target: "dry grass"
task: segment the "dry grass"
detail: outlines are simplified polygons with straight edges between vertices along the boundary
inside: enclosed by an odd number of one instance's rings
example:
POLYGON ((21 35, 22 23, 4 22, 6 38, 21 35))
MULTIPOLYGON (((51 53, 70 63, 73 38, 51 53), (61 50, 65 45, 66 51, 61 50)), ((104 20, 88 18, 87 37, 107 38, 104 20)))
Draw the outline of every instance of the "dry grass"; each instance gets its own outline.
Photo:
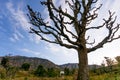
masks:
MULTIPOLYGON (((50 77, 37 77, 33 75, 28 71, 18 71, 14 78, 12 78, 0 79, 1 80, 76 80, 74 79, 77 75, 74 75, 74 77, 73 76, 69 76, 57 77, 52 77, 54 78, 50 77)), ((120 74, 116 74, 112 73, 113 74, 107 73, 99 75, 96 75, 91 73, 90 76, 90 80, 120 80, 120 75, 119 77, 120 74)), ((2 75, 3 73, 3 78, 5 75, 5 70, 1 68, 0 71, 2 75)))
POLYGON ((56 77, 52 78, 44 77, 16 77, 12 79, 8 78, 10 79, 6 78, 8 79, 0 79, 1 80, 72 80, 74 79, 70 76, 66 76, 68 77, 56 77))
POLYGON ((112 74, 108 73, 110 74, 104 74, 91 76, 90 80, 120 80, 120 78, 119 74, 115 74, 111 73, 112 74))

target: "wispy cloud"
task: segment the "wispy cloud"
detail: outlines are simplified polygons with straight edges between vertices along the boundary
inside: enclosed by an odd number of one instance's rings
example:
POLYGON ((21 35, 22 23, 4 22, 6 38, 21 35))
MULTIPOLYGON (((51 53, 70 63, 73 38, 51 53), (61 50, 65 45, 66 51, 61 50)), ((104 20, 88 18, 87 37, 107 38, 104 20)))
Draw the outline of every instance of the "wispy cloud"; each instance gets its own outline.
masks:
POLYGON ((11 37, 9 39, 11 40, 9 41, 16 42, 15 38, 11 37))
POLYGON ((15 30, 15 33, 13 33, 12 37, 8 38, 13 42, 19 41, 21 39, 25 37, 19 32, 20 31, 15 30))
POLYGON ((30 34, 29 36, 29 40, 36 43, 37 44, 41 43, 40 42, 40 36, 39 36, 35 34, 30 34))
POLYGON ((27 20, 26 13, 23 11, 22 6, 23 6, 22 1, 20 5, 19 3, 16 7, 12 7, 15 6, 12 2, 7 2, 9 3, 6 3, 6 6, 9 12, 10 12, 10 16, 8 16, 12 19, 11 20, 14 24, 15 25, 18 27, 20 27, 25 30, 29 30, 30 26, 32 26, 28 23, 29 21, 27 20))
MULTIPOLYGON (((20 28, 27 32, 31 31, 30 30, 30 27, 33 25, 30 24, 25 12, 23 9, 23 5, 24 7, 25 9, 25 7, 22 2, 20 3, 15 7, 13 6, 15 6, 12 2, 8 2, 7 4, 6 2, 6 6, 8 10, 10 13, 9 20, 10 18, 10 20, 13 24, 15 28, 15 33, 14 31, 13 37, 10 38, 11 41, 16 42, 14 41, 19 40, 20 37, 23 38, 25 37, 18 31, 20 28)), ((29 37, 29 41, 30 40, 38 44, 40 42, 40 38, 36 35, 29 35, 28 39, 29 37)))
POLYGON ((20 38, 24 38, 24 37, 17 29, 15 32, 20 38))
POLYGON ((58 64, 70 63, 74 63, 78 62, 77 52, 75 50, 71 49, 67 49, 67 48, 56 45, 47 43, 46 50, 47 48, 48 52, 49 50, 52 56, 53 54, 54 58, 58 64))
POLYGON ((13 42, 17 42, 16 41, 20 40, 18 35, 15 33, 14 33, 12 37, 8 38, 13 42))
POLYGON ((32 54, 37 56, 41 54, 40 52, 35 51, 25 48, 19 50, 22 51, 26 53, 32 54))

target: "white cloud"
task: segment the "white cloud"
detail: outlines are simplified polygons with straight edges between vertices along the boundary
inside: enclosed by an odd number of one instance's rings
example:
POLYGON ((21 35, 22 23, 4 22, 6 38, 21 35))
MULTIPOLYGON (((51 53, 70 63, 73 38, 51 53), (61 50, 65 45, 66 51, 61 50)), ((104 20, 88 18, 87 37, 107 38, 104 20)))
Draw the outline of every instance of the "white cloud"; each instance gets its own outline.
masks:
POLYGON ((35 51, 25 48, 21 49, 20 50, 26 53, 29 53, 37 56, 41 54, 40 52, 35 51))
MULTIPOLYGON (((97 64, 101 64, 101 63, 104 58, 104 56, 113 57, 114 55, 114 57, 118 55, 119 55, 119 48, 120 46, 116 46, 119 42, 119 41, 118 39, 116 45, 115 42, 105 45, 104 48, 100 49, 99 49, 96 51, 89 54, 89 64, 93 64, 93 63, 97 64)), ((93 25, 95 26, 100 24, 104 21, 101 19, 106 18, 107 18, 109 14, 108 11, 109 10, 117 12, 117 13, 115 14, 120 14, 120 9, 119 11, 120 5, 117 4, 120 3, 120 1, 119 0, 115 0, 114 2, 108 0, 106 1, 97 0, 100 1, 95 5, 98 6, 102 3, 103 3, 103 5, 101 9, 100 10, 99 12, 98 10, 99 15, 97 19, 92 23, 92 27, 93 25), (112 7, 111 5, 112 3, 112 7)), ((76 53, 77 55, 77 52, 63 48, 64 47, 59 47, 53 44, 49 44, 46 46, 48 50, 49 50, 56 56, 62 56, 57 58, 64 61, 68 61, 67 60, 70 62, 75 61, 73 62, 78 62, 77 60, 79 59, 75 57, 77 57, 76 53), (62 57, 63 56, 65 57, 62 57)), ((98 35, 98 31, 95 31, 97 32, 91 33, 91 32, 88 34, 93 35, 93 41, 95 36, 95 39, 97 34, 97 42, 103 39, 104 36, 108 34, 106 31, 107 30, 102 29, 100 30, 99 31, 101 31, 98 35)), ((54 3, 58 4, 62 3, 61 7, 62 5, 65 9, 65 7, 68 7, 64 5, 64 1, 62 0, 58 2, 57 0, 54 0, 54 3)), ((119 15, 117 16, 120 17, 119 15)), ((119 19, 118 20, 119 22, 119 19)))
POLYGON ((15 42, 20 40, 19 36, 15 33, 11 36, 13 37, 8 38, 13 42, 15 42))
MULTIPOLYGON (((78 62, 77 53, 76 51, 67 49, 60 46, 57 46, 53 44, 47 44, 46 46, 48 50, 49 51, 54 55, 56 60, 60 60, 57 62, 61 63, 60 62, 64 63, 69 62, 78 62)), ((15 24, 15 26, 20 27, 24 30, 27 31, 28 31, 30 26, 32 26, 27 22, 29 22, 26 17, 24 11, 20 8, 21 4, 17 4, 19 5, 15 7, 18 9, 13 8, 14 5, 10 2, 9 2, 6 4, 9 11, 11 13, 10 18, 13 18, 11 19, 15 24)), ((113 45, 115 44, 113 44, 107 45, 107 48, 105 45, 104 49, 101 49, 96 51, 91 54, 89 54, 89 63, 98 63, 96 64, 100 63, 100 60, 101 62, 104 56, 108 56, 112 57, 110 56, 120 55, 118 54, 119 52, 119 46, 118 46, 114 46, 116 45, 118 45, 119 42, 116 43, 118 44, 113 45), (113 46, 113 47, 110 48, 110 46, 113 46), (116 48, 116 47, 117 47, 117 51, 116 48)), ((102 19, 102 17, 107 17, 108 15, 108 11, 111 7, 111 1, 108 0, 103 2, 106 4, 100 9, 99 14, 100 14, 99 19, 98 19, 92 24, 100 24, 102 19)), ((13 41, 19 40, 19 37, 24 38, 24 36, 22 34, 16 33, 10 38, 12 42, 13 41)), ((119 10, 118 10, 120 6, 119 4, 118 6, 119 0, 115 0, 114 4, 112 6, 112 10, 119 12, 119 10)), ((41 42, 40 41, 40 37, 36 35, 30 35, 30 39, 31 41, 35 41, 37 43, 41 42)), ((33 54, 37 55, 41 54, 39 52, 30 50, 25 48, 20 50, 22 51, 33 54)), ((61 4, 62 7, 67 8, 69 7, 64 4, 64 0, 59 0, 61 1, 54 0, 54 3, 61 4)), ((98 4, 95 6, 99 6, 99 5, 101 2, 101 0, 99 0, 98 4)), ((48 21, 51 19, 47 18, 48 21)), ((97 35, 94 32, 95 36, 97 35)), ((104 33, 100 34, 103 35, 104 35, 104 33)), ((45 12, 47 12, 46 9, 45 12)), ((69 10, 68 10, 69 12, 71 11, 69 10)), ((117 14, 119 14, 118 12, 117 14)))
POLYGON ((16 40, 12 37, 8 38, 11 40, 9 41, 16 42, 16 40))
POLYGON ((78 62, 77 51, 76 51, 72 49, 68 49, 64 47, 59 46, 54 44, 47 43, 46 46, 47 51, 50 51, 51 55, 53 55, 54 58, 51 60, 53 60, 58 64, 72 63, 74 63, 78 62))
POLYGON ((40 41, 40 36, 39 36, 35 34, 30 34, 29 36, 29 40, 36 43, 37 44, 39 44, 41 40, 40 41))
MULTIPOLYGON (((14 27, 15 31, 15 35, 14 33, 12 38, 9 39, 14 42, 17 40, 19 40, 20 36, 22 38, 24 38, 23 34, 22 34, 18 31, 20 28, 27 32, 31 31, 30 30, 31 25, 32 26, 29 22, 29 20, 28 20, 25 12, 23 11, 22 6, 23 6, 22 2, 18 4, 15 8, 12 6, 16 6, 11 2, 8 2, 6 5, 7 8, 10 13, 9 17, 15 28, 14 27)), ((36 41, 34 42, 38 44, 40 41, 40 37, 36 35, 31 36, 30 34, 29 36, 29 40, 34 41, 36 41)))
POLYGON ((6 6, 8 10, 10 13, 9 18, 10 16, 11 20, 14 24, 15 25, 18 27, 22 27, 21 28, 28 31, 31 25, 27 22, 30 22, 28 21, 25 13, 22 9, 23 4, 21 3, 20 5, 20 3, 15 7, 17 8, 12 7, 14 6, 12 2, 8 2, 7 4, 6 2, 6 6))
POLYGON ((8 38, 13 42, 14 42, 18 41, 23 38, 25 37, 18 31, 16 29, 15 31, 12 35, 12 37, 8 38))
POLYGON ((17 34, 13 34, 14 39, 19 40, 19 38, 17 34))
POLYGON ((34 37, 35 42, 38 44, 40 41, 40 36, 39 36, 35 34, 34 37))
POLYGON ((20 32, 16 30, 15 32, 20 38, 24 38, 24 37, 20 32))

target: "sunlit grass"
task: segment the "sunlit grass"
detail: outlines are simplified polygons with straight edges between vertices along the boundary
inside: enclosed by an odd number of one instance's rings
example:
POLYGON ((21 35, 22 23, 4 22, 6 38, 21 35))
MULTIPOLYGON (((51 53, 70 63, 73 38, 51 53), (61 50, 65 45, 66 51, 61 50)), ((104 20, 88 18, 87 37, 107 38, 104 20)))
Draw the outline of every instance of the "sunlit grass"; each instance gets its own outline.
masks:
MULTIPOLYGON (((18 71, 14 77, 10 78, 11 77, 7 78, 8 77, 0 79, 1 80, 75 80, 75 78, 77 75, 70 76, 66 76, 58 77, 60 76, 56 77, 38 77, 30 73, 32 72, 28 71, 25 71, 19 70, 21 71, 18 71)), ((119 73, 115 74, 114 72, 110 73, 97 74, 90 72, 90 80, 120 80, 120 74, 119 73)), ((2 77, 6 76, 3 74, 5 74, 5 70, 1 68, 0 70, 4 76, 2 77)))
POLYGON ((104 74, 91 76, 90 79, 91 80, 120 80, 120 78, 119 74, 107 73, 104 74))
POLYGON ((68 77, 52 77, 54 78, 46 77, 17 77, 10 79, 12 78, 0 79, 1 80, 72 80, 74 79, 70 76, 66 76, 68 77))

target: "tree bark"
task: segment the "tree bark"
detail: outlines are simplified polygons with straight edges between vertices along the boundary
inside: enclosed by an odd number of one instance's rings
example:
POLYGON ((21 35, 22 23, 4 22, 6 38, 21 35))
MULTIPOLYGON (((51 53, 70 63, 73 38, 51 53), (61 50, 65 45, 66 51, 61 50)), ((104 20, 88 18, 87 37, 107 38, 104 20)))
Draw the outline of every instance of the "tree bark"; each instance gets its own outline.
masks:
POLYGON ((79 65, 78 63, 79 68, 78 73, 77 80, 89 80, 89 74, 88 63, 87 50, 86 48, 78 48, 78 53, 79 65))

